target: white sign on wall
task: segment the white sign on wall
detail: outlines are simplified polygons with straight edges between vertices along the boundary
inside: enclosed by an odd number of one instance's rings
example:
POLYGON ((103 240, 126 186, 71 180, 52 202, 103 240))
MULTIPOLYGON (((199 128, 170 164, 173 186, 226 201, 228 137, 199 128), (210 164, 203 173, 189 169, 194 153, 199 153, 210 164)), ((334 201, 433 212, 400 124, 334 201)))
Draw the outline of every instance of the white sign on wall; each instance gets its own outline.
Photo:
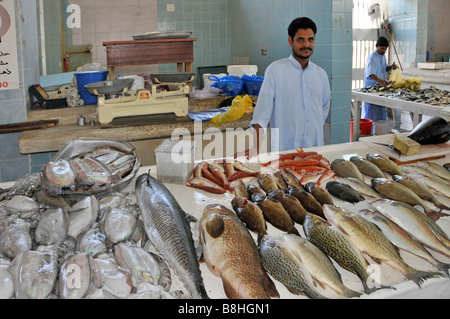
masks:
POLYGON ((17 48, 15 16, 15 5, 14 0, 0 0, 0 90, 16 89, 20 88, 19 77, 18 59, 17 48))

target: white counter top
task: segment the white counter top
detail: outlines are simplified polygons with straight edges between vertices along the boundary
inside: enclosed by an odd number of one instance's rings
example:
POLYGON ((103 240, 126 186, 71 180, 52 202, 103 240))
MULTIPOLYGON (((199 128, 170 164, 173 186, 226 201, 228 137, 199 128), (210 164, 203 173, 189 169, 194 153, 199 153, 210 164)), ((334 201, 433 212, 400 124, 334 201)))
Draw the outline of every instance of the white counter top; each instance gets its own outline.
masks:
MULTIPOLYGON (((371 298, 434 298, 450 298, 450 279, 441 278, 427 280, 420 289, 412 282, 395 270, 385 265, 381 265, 381 285, 394 285, 397 290, 383 289, 369 295, 362 295, 360 299, 371 298)), ((231 202, 233 195, 229 193, 222 195, 216 195, 182 185, 166 184, 184 210, 198 219, 202 216, 204 208, 209 204, 222 204, 232 210, 231 202)), ((331 161, 337 158, 344 158, 348 159, 352 156, 359 155, 363 156, 375 150, 362 143, 349 143, 304 149, 306 151, 316 151, 331 161)), ((207 293, 211 299, 226 299, 221 279, 214 276, 209 270, 203 262, 200 266, 207 293)), ((344 284, 351 289, 362 292, 362 286, 360 280, 353 274, 343 269, 335 263, 336 267, 341 274, 344 284)), ((408 253, 402 251, 400 255, 412 266, 424 270, 435 270, 432 265, 408 253)), ((307 297, 294 295, 287 290, 279 281, 274 281, 282 299, 307 298, 307 297)), ((450 217, 439 219, 438 224, 450 235, 450 217)), ((157 172, 155 165, 150 167, 141 167, 136 177, 150 171, 156 178, 157 172)), ((273 235, 282 234, 279 230, 268 224, 268 234, 273 235)), ((175 275, 173 275, 173 289, 183 289, 175 275)), ((450 259, 433 252, 431 253, 443 262, 450 263, 450 259)), ((123 192, 134 192, 134 179, 123 192)), ((195 242, 198 240, 198 233, 194 227, 193 233, 195 242)), ((304 235, 301 225, 296 224, 296 228, 304 235)), ((445 158, 437 161, 442 164, 450 160, 445 158)), ((4 188, 9 187, 11 183, 0 185, 4 188)), ((343 207, 353 204, 336 201, 342 203, 343 207)), ((335 296, 333 292, 327 290, 330 296, 335 296)))
MULTIPOLYGON (((375 299, 380 298, 390 299, 395 298, 450 298, 450 279, 442 278, 426 280, 421 289, 414 283, 395 270, 386 265, 381 265, 381 283, 385 285, 394 285, 397 290, 387 289, 381 289, 369 295, 361 295, 362 299, 371 298, 375 299)), ((167 186, 185 211, 199 219, 202 215, 205 206, 209 204, 221 204, 233 210, 231 204, 234 195, 229 193, 222 195, 216 195, 182 185, 168 184, 167 186)), ((316 151, 331 161, 337 158, 343 158, 348 159, 353 156, 358 155, 364 156, 371 152, 377 152, 363 143, 346 143, 305 149, 305 151, 316 151)), ((212 298, 226 298, 223 288, 221 279, 213 275, 203 262, 200 266, 208 295, 212 298)), ((341 275, 345 285, 354 290, 362 292, 362 286, 360 280, 353 274, 334 263, 341 275)), ((401 251, 401 255, 408 264, 419 269, 436 271, 432 265, 409 253, 401 251)), ((299 298, 303 299, 308 297, 292 295, 279 281, 274 281, 282 299, 299 298)), ((450 217, 439 219, 438 224, 450 235, 450 217)), ((278 235, 283 233, 268 223, 268 235, 278 235)), ((150 171, 156 178, 156 167, 143 167, 138 174, 150 171)), ((446 263, 450 263, 450 259, 436 253, 432 252, 433 256, 446 263)), ((348 207, 354 204, 335 199, 335 203, 340 203, 344 207, 348 207)), ((435 161, 442 164, 450 161, 449 157, 435 161)), ((303 237, 305 237, 301 225, 295 225, 303 237)), ((328 290, 331 296, 335 296, 334 292, 328 290)), ((194 239, 197 240, 197 233, 194 233, 194 239)))

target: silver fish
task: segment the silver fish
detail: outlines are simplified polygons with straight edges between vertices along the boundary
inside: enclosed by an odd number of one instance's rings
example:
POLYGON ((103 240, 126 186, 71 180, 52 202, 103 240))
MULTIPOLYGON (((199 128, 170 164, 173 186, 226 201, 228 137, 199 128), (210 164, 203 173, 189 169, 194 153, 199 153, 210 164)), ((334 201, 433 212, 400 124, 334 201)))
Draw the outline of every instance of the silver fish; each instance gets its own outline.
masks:
POLYGON ((410 165, 405 165, 401 167, 407 176, 415 179, 425 184, 429 188, 437 193, 450 198, 450 184, 443 179, 439 177, 439 176, 419 167, 410 165))
POLYGON ((439 261, 432 256, 424 247, 422 244, 417 241, 405 230, 386 216, 375 210, 365 209, 357 212, 356 213, 378 226, 385 236, 395 245, 399 248, 409 252, 429 262, 445 273, 449 273, 450 265, 439 261))
POLYGON ((442 209, 450 209, 450 205, 446 204, 441 200, 427 187, 413 178, 406 176, 402 176, 394 175, 393 180, 409 188, 421 198, 427 200, 431 202, 436 206, 442 209))
POLYGON ((30 251, 22 252, 15 257, 11 265, 10 271, 14 281, 14 285, 16 289, 15 294, 16 298, 21 299, 45 299, 50 295, 54 288, 56 282, 58 269, 58 260, 56 252, 41 252, 28 250, 30 251))
POLYGON ((188 218, 192 219, 193 217, 185 213, 169 190, 160 182, 148 174, 143 174, 136 179, 136 197, 141 213, 147 235, 151 242, 167 261, 169 265, 178 275, 194 298, 208 298, 201 275, 188 218))
POLYGON ((314 244, 327 254, 331 258, 335 260, 340 266, 359 277, 365 290, 364 291, 368 294, 373 292, 380 288, 368 287, 369 275, 367 271, 369 263, 357 247, 346 234, 342 233, 338 228, 319 216, 307 212, 303 226, 306 237, 314 244))
POLYGON ((414 165, 418 167, 423 168, 429 171, 434 174, 435 174, 442 178, 446 180, 450 183, 450 172, 443 166, 439 164, 432 162, 418 162, 414 164, 414 165))
POLYGON ((384 178, 375 178, 371 181, 372 183, 372 187, 378 192, 383 195, 387 198, 409 204, 413 206, 418 205, 422 207, 427 215, 432 216, 437 213, 429 203, 423 200, 416 194, 411 190, 405 186, 392 180, 384 178))
POLYGON ((58 286, 59 296, 63 299, 81 299, 87 292, 91 282, 91 270, 88 256, 84 253, 80 253, 70 257, 64 262, 58 275, 59 279, 58 282, 58 286), (74 280, 75 269, 77 269, 76 276, 77 274, 76 282, 73 282, 74 280))
MULTIPOLYGON (((450 249, 445 245, 442 242, 436 235, 434 231, 430 228, 428 223, 424 222, 424 217, 426 217, 423 213, 410 205, 392 200, 384 199, 380 199, 371 203, 372 207, 392 220, 409 233, 414 238, 426 246, 438 252, 450 257, 450 249)), ((432 219, 429 223, 435 223, 432 219)))
POLYGON ((324 205, 324 212, 328 220, 342 231, 347 234, 360 250, 368 255, 376 261, 382 262, 387 264, 399 271, 406 277, 414 282, 420 287, 423 282, 428 278, 443 277, 443 274, 436 272, 428 272, 415 269, 406 264, 400 255, 397 249, 381 231, 377 226, 358 215, 331 205, 324 205))
MULTIPOLYGON (((305 265, 297 258, 294 260, 293 256, 285 251, 286 247, 282 246, 281 238, 274 238, 265 234, 259 248, 259 252, 263 266, 269 274, 280 282, 292 293, 297 295, 301 294, 313 299, 326 299, 326 297, 319 292, 315 286, 314 280, 312 276, 305 265)), ((299 236, 291 235, 300 238, 299 236)))

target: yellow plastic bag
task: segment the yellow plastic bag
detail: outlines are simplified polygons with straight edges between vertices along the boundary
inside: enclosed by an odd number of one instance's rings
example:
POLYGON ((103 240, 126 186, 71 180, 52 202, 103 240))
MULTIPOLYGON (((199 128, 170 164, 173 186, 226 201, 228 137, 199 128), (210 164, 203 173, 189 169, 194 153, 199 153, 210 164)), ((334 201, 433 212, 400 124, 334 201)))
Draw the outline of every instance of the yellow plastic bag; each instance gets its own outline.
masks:
POLYGON ((238 120, 251 108, 253 103, 250 97, 247 96, 243 98, 240 96, 236 96, 236 98, 232 101, 232 105, 230 107, 227 111, 216 116, 210 120, 214 125, 219 126, 222 124, 238 120))
POLYGON ((404 81, 403 81, 400 69, 394 69, 391 73, 389 80, 389 82, 393 82, 392 86, 390 87, 397 88, 402 88, 404 84, 404 81))
MULTIPOLYGON (((244 101, 245 107, 245 113, 252 113, 254 111, 253 106, 254 102, 253 101, 250 97, 249 95, 245 95, 242 99, 244 101)), ((235 97, 238 98, 242 98, 239 96, 235 97)))
POLYGON ((421 76, 417 78, 409 78, 404 80, 404 87, 408 89, 415 90, 416 90, 420 89, 422 81, 422 76, 421 76))

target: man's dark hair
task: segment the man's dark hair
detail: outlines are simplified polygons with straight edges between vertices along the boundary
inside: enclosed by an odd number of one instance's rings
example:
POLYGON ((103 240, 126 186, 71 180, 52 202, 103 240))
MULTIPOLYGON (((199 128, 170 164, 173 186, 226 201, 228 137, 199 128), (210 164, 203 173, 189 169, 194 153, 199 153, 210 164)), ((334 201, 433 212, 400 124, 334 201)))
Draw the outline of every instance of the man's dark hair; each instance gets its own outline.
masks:
POLYGON ((314 33, 314 36, 317 32, 317 27, 314 21, 306 17, 300 17, 295 19, 294 19, 290 24, 288 28, 288 34, 292 39, 296 36, 295 35, 299 29, 312 29, 314 33))
POLYGON ((381 36, 380 36, 377 41, 376 43, 376 47, 382 46, 385 47, 389 47, 389 42, 385 37, 381 36))

